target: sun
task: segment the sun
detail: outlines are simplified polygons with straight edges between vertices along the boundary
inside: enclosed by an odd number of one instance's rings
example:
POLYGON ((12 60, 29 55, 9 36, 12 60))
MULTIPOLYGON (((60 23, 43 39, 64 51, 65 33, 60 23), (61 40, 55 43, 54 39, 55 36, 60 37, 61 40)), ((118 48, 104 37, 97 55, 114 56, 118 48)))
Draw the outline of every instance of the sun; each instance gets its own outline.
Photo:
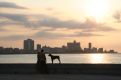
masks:
POLYGON ((108 14, 109 9, 109 5, 107 0, 84 0, 86 1, 84 9, 86 16, 96 18, 94 19, 98 20, 102 18, 108 14))

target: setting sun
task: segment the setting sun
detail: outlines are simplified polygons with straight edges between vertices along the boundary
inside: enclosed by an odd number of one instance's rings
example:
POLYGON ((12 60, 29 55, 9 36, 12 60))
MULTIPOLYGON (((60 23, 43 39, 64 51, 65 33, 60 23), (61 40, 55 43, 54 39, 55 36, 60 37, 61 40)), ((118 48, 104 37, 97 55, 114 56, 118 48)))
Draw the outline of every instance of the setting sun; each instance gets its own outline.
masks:
POLYGON ((85 9, 84 9, 87 16, 95 18, 97 20, 101 19, 102 18, 106 15, 107 15, 109 10, 109 6, 107 0, 87 0, 87 2, 85 4, 85 9))

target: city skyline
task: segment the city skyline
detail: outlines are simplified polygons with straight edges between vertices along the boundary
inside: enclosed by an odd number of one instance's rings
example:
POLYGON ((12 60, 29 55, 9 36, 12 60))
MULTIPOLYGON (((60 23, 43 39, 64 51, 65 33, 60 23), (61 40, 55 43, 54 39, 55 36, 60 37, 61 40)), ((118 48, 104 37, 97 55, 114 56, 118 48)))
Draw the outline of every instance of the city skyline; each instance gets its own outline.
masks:
POLYGON ((35 45, 35 41, 31 39, 25 39, 27 40, 23 40, 23 47, 22 49, 9 47, 5 48, 1 46, 0 49, 0 53, 3 54, 35 54, 37 50, 38 51, 41 51, 42 49, 47 53, 69 53, 67 54, 74 53, 119 53, 113 49, 109 49, 107 50, 102 47, 99 47, 99 48, 95 46, 93 46, 93 45, 90 41, 87 46, 88 47, 82 47, 81 42, 77 42, 75 39, 73 42, 68 42, 65 44, 64 44, 60 47, 53 47, 46 45, 41 45, 40 43, 36 44, 35 45))
POLYGON ((76 40, 80 42, 81 42, 82 47, 86 47, 86 43, 90 42, 94 44, 94 46, 101 47, 102 47, 108 50, 109 49, 114 49, 119 52, 121 52, 121 42, 120 44, 121 39, 119 38, 121 33, 121 9, 120 11, 121 5, 121 0, 65 0, 51 0, 53 1, 47 0, 39 0, 35 1, 31 0, 0 0, 0 46, 17 48, 23 48, 23 44, 21 42, 26 39, 29 38, 34 39, 36 43, 34 44, 40 43, 43 45, 47 45, 53 47, 59 47, 67 42, 71 42, 72 40, 76 40))

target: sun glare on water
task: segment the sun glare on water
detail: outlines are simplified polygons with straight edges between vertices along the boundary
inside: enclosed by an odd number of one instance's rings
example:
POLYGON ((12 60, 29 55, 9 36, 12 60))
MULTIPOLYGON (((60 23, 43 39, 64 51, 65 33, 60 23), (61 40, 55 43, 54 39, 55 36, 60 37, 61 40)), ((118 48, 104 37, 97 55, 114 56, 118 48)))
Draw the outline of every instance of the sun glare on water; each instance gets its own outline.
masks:
POLYGON ((106 62, 105 57, 104 55, 100 54, 94 54, 90 55, 90 63, 105 63, 106 62))
POLYGON ((96 19, 96 20, 100 20, 101 19, 107 15, 108 15, 109 8, 109 4, 107 0, 86 0, 84 9, 85 13, 88 17, 92 17, 96 19))

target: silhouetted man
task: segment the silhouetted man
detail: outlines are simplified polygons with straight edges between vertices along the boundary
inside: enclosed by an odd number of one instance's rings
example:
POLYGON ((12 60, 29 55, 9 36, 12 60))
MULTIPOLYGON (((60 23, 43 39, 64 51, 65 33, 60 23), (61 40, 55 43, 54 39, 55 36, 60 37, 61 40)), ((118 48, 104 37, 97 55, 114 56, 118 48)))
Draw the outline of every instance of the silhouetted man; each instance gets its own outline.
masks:
POLYGON ((47 74, 48 72, 47 66, 46 63, 46 58, 43 48, 40 53, 39 51, 37 54, 37 71, 42 74, 47 74))

